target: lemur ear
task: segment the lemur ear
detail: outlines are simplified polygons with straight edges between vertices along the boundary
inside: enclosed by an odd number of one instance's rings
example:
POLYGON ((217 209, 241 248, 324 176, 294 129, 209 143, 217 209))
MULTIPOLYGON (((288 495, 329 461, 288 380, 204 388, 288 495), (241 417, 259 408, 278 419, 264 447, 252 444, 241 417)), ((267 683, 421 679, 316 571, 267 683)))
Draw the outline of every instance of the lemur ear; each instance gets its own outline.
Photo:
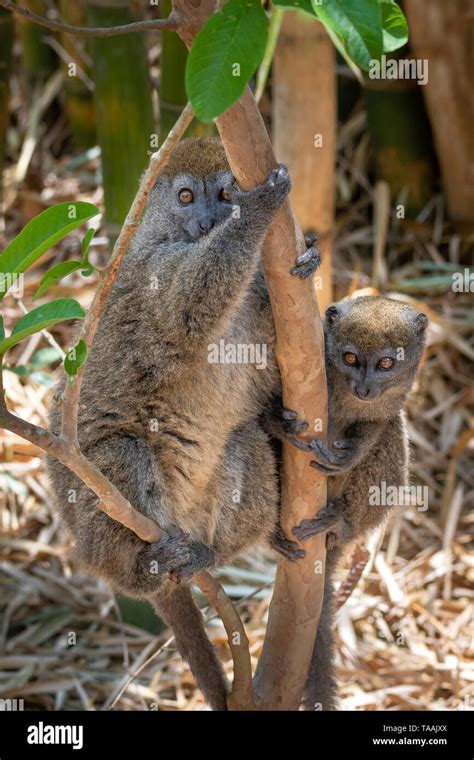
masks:
POLYGON ((427 316, 423 313, 417 312, 414 318, 414 327, 416 335, 422 336, 426 330, 429 321, 427 316))
POLYGON ((339 316, 339 310, 337 306, 333 305, 329 307, 328 307, 325 312, 326 322, 327 320, 328 325, 332 326, 335 322, 336 321, 338 316, 339 316))

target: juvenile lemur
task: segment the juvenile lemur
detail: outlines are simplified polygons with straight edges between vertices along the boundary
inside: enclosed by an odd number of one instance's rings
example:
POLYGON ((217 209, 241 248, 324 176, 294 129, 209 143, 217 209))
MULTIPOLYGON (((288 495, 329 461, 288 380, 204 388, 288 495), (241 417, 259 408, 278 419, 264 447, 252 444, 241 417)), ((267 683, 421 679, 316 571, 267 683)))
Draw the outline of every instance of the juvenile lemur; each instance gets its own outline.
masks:
POLYGON ((303 541, 322 533, 327 533, 327 551, 324 601, 304 698, 304 706, 307 710, 336 708, 336 692, 333 668, 332 601, 334 572, 342 554, 347 552, 348 544, 362 537, 377 527, 388 515, 389 507, 370 505, 369 489, 383 485, 402 487, 408 484, 408 442, 404 419, 403 406, 414 379, 423 351, 427 317, 405 304, 383 297, 361 297, 340 302, 327 308, 324 322, 326 367, 329 395, 327 447, 318 439, 302 440, 299 434, 309 427, 297 419, 294 411, 282 409, 278 395, 271 413, 264 412, 264 425, 275 437, 287 439, 314 454, 315 458, 310 464, 328 475, 328 502, 315 519, 304 521, 293 529, 294 536, 303 541))
MULTIPOLYGON (((259 263, 261 245, 273 217, 291 189, 288 173, 283 165, 271 172, 267 180, 247 193, 239 191, 231 175, 223 147, 217 138, 191 138, 180 143, 151 193, 145 215, 106 304, 84 374, 79 417, 79 442, 82 450, 136 508, 159 523, 168 536, 150 545, 97 509, 97 496, 56 460, 48 461, 49 473, 63 519, 75 538, 75 557, 87 570, 102 576, 127 595, 146 598, 173 628, 180 653, 187 659, 208 702, 215 709, 226 709, 226 686, 221 666, 205 633, 202 620, 187 583, 173 583, 168 575, 186 581, 198 572, 226 562, 254 542, 267 537, 278 550, 293 558, 305 553, 281 534, 278 521, 279 498, 275 456, 269 439, 256 419, 277 387, 279 377, 273 352, 274 330, 270 305, 259 263), (223 341, 225 345, 263 346, 268 350, 265 370, 251 363, 213 363, 208 360, 210 347, 223 341)), ((319 252, 312 246, 296 260, 292 273, 306 278, 319 263, 319 252)), ((58 431, 60 406, 57 400, 51 412, 51 430, 58 431)))

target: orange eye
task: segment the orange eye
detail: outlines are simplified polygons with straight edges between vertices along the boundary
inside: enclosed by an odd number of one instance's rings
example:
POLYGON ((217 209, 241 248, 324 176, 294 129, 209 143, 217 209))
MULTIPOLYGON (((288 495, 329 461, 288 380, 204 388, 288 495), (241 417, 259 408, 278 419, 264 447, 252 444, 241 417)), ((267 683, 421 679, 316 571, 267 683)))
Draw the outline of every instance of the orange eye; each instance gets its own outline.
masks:
POLYGON ((382 369, 387 370, 394 366, 395 360, 390 357, 382 357, 384 358, 380 359, 377 366, 382 369))
POLYGON ((226 202, 230 202, 231 200, 231 196, 229 192, 224 189, 222 189, 220 193, 220 199, 226 202))
POLYGON ((180 203, 185 205, 189 204, 193 202, 194 198, 192 191, 186 188, 182 188, 178 193, 178 198, 180 203))
POLYGON ((343 360, 346 365, 353 366, 359 364, 358 359, 356 355, 350 352, 346 352, 343 356, 343 360))

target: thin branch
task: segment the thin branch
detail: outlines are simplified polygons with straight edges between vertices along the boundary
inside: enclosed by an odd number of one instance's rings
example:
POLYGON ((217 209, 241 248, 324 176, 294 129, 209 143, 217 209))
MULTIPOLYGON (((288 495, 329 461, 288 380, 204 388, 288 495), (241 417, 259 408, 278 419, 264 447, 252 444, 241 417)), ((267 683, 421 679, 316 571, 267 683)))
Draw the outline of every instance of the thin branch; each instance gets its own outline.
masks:
POLYGON ((178 22, 172 13, 167 19, 158 19, 139 21, 119 26, 107 27, 96 27, 98 28, 76 26, 48 19, 14 3, 13 0, 0 0, 0 6, 23 17, 29 21, 55 32, 63 32, 88 37, 110 37, 128 33, 164 30, 177 31, 178 22))
MULTIPOLYGON (((102 311, 113 285, 124 255, 137 229, 149 195, 155 183, 159 173, 168 160, 175 146, 179 141, 193 119, 193 114, 190 104, 188 103, 160 149, 151 156, 149 165, 142 178, 139 189, 132 204, 108 262, 101 275, 94 297, 93 301, 86 318, 79 339, 83 339, 89 350, 92 345, 102 311)), ((72 443, 78 449, 77 424, 83 369, 76 374, 74 384, 67 383, 64 392, 62 402, 62 413, 61 436, 72 443)))
POLYGON ((230 710, 235 703, 240 710, 244 704, 247 710, 255 707, 253 698, 252 673, 248 639, 246 635, 244 626, 238 612, 220 584, 214 577, 206 573, 202 573, 194 580, 215 609, 224 624, 232 656, 234 668, 234 676, 230 695, 226 698, 230 710))
POLYGON ((164 534, 157 524, 136 510, 132 506, 99 470, 79 451, 73 448, 70 443, 43 428, 39 427, 20 418, 9 412, 4 404, 0 404, 0 427, 18 435, 54 457, 81 479, 100 499, 97 507, 132 531, 144 541, 151 542, 158 540, 164 534))

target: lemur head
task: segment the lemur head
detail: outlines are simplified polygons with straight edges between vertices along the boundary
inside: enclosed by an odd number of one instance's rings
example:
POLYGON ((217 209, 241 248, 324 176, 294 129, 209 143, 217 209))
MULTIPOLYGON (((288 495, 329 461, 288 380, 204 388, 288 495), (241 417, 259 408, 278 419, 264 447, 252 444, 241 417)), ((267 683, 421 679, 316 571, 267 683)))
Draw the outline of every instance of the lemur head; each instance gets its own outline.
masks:
POLYGON ((410 389, 423 352, 425 333, 428 322, 426 315, 415 310, 407 304, 381 297, 362 297, 344 300, 327 308, 325 321, 326 359, 329 371, 343 383, 356 402, 365 405, 377 399, 398 399, 407 393, 410 389))
POLYGON ((190 242, 208 234, 213 227, 221 223, 231 215, 232 205, 226 189, 233 179, 222 144, 217 137, 185 138, 174 150, 168 163, 158 179, 150 195, 149 212, 159 228, 160 237, 174 242, 183 241, 190 242))

